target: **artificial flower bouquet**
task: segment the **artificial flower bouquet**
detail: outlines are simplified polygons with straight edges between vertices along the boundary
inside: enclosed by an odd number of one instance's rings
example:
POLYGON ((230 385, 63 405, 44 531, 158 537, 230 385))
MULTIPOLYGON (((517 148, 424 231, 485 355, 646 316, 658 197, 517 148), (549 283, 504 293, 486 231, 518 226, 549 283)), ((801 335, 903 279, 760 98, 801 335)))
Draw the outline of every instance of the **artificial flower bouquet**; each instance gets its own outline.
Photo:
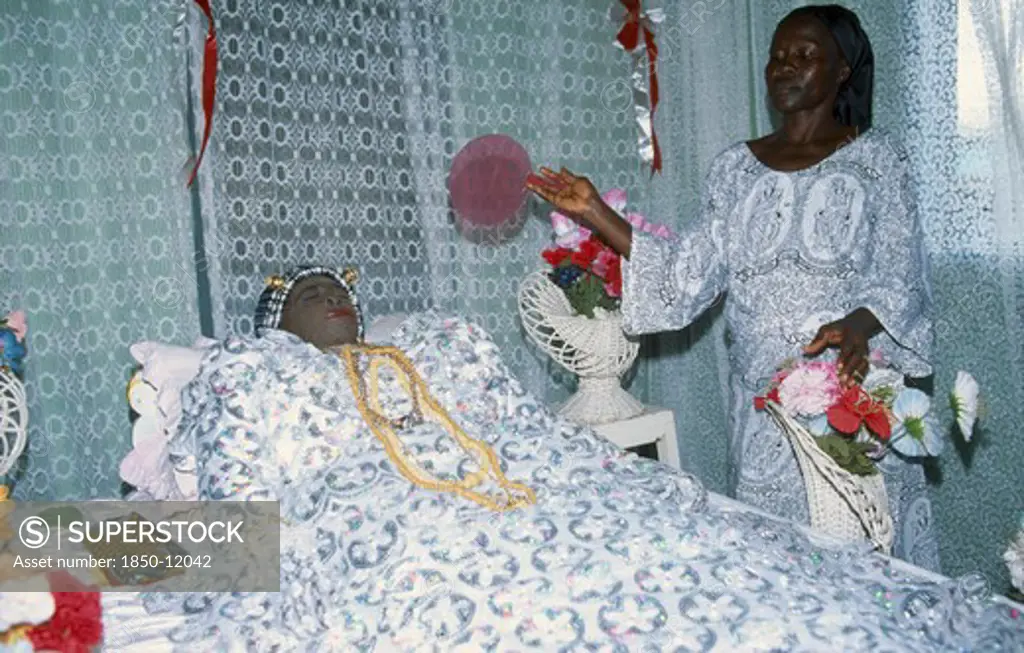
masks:
MULTIPOLYGON (((544 250, 542 256, 553 268, 548 278, 563 291, 575 313, 592 319, 619 308, 622 290, 621 257, 594 234, 563 214, 552 212, 551 219, 555 234, 555 247, 544 250)), ((671 233, 666 227, 649 223, 639 214, 626 212, 626 193, 620 189, 614 189, 602 195, 602 200, 627 220, 634 228, 662 237, 670 237, 671 233)))
POLYGON ((15 311, 0 320, 0 369, 7 369, 16 376, 21 377, 23 370, 23 361, 26 351, 24 344, 24 340, 27 329, 25 314, 21 311, 15 311))
POLYGON ((82 584, 66 571, 47 574, 38 592, 0 592, 0 653, 31 653, 44 651, 62 653, 87 653, 98 649, 103 638, 102 613, 99 593, 82 584))
MULTIPOLYGON (((892 450, 911 458, 939 456, 944 448, 944 440, 935 425, 929 396, 922 390, 905 386, 903 375, 873 352, 869 372, 863 381, 848 388, 842 388, 836 363, 817 360, 793 360, 785 362, 773 376, 763 394, 755 398, 755 409, 764 410, 770 405, 804 427, 814 437, 816 445, 844 470, 856 476, 871 476, 877 474, 877 463, 892 450)), ((959 429, 967 442, 971 439, 978 409, 978 385, 971 375, 960 371, 950 398, 959 429)))

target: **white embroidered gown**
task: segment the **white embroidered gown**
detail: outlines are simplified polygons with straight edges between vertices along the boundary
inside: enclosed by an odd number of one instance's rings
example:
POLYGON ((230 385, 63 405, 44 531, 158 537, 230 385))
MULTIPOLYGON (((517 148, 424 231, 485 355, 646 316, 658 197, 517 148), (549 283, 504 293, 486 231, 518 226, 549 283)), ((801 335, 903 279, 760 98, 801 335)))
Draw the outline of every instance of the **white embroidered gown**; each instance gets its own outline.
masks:
MULTIPOLYGON (((714 160, 705 182, 700 219, 686 235, 667 241, 641 232, 633 235, 631 260, 624 265, 623 315, 626 332, 641 334, 684 328, 721 297, 725 302, 731 378, 729 488, 739 500, 802 523, 810 521, 804 487, 792 448, 766 415, 754 410, 753 399, 783 359, 798 356, 820 327, 861 307, 871 310, 885 328, 870 344, 911 378, 931 375, 932 323, 923 234, 909 186, 904 154, 887 133, 871 130, 812 168, 794 172, 775 171, 758 160, 744 142, 728 148, 714 160)), ((938 572, 938 550, 922 465, 890 453, 882 463, 896 531, 893 555, 938 572)))

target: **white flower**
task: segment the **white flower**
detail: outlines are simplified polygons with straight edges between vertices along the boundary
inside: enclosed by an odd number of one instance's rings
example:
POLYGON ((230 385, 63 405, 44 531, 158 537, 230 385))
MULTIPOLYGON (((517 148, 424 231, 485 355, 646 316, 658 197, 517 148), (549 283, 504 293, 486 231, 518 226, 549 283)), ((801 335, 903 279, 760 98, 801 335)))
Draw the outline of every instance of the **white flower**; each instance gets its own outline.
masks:
POLYGON ((1022 528, 1010 545, 1003 557, 1011 576, 1011 581, 1014 587, 1020 592, 1024 592, 1024 528, 1022 528))
POLYGON ((36 625, 44 623, 52 617, 55 607, 53 596, 50 592, 0 592, 0 632, 4 632, 17 625, 36 625))
POLYGON ((970 442, 973 436, 973 432, 978 413, 979 385, 972 375, 963 371, 958 371, 953 389, 950 396, 951 405, 958 427, 966 442, 970 442))
POLYGON ((603 201, 611 208, 619 214, 623 213, 627 204, 627 193, 622 189, 614 188, 602 194, 603 201))
POLYGON ((896 397, 891 410, 898 421, 892 433, 891 444, 896 451, 909 457, 936 456, 942 452, 944 442, 927 417, 930 409, 930 398, 923 391, 913 388, 906 388, 896 397))
POLYGON ((865 391, 869 392, 881 388, 889 388, 898 393, 902 391, 905 386, 903 374, 891 368, 872 366, 863 382, 861 384, 865 391))

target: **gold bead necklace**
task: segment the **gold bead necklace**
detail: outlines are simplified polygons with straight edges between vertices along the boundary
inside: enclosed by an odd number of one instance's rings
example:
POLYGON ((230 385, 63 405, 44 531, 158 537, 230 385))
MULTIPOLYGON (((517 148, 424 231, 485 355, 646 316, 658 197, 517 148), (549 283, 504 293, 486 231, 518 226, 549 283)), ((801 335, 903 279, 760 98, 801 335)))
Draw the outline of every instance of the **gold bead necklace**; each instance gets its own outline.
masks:
POLYGON ((467 435, 430 393, 428 387, 406 355, 398 348, 387 346, 361 345, 344 345, 339 353, 347 365, 347 373, 360 413, 374 434, 382 443, 389 457, 401 474, 412 483, 425 489, 457 494, 494 511, 507 511, 534 504, 537 500, 534 491, 524 484, 509 481, 502 471, 496 454, 489 445, 467 435), (425 415, 439 420, 468 456, 476 461, 481 469, 457 481, 443 481, 432 477, 402 453, 402 443, 395 431, 424 420, 425 415), (397 420, 386 417, 380 402, 379 387, 379 373, 384 366, 395 370, 398 380, 412 400, 413 410, 409 415, 397 420), (497 497, 472 490, 490 476, 504 491, 504 496, 497 497), (361 356, 368 360, 366 372, 361 374, 358 362, 361 356))

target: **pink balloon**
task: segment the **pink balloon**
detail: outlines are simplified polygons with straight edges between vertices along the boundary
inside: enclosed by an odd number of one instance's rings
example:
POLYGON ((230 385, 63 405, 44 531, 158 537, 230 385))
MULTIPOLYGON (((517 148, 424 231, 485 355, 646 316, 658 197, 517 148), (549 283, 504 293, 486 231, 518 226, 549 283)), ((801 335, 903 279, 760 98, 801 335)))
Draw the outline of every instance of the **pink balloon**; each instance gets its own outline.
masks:
POLYGON ((525 186, 526 177, 531 171, 531 164, 528 153, 520 144, 510 137, 499 134, 480 136, 466 144, 454 158, 449 176, 449 188, 452 205, 459 219, 479 227, 495 227, 514 220, 527 198, 528 192, 525 186))

